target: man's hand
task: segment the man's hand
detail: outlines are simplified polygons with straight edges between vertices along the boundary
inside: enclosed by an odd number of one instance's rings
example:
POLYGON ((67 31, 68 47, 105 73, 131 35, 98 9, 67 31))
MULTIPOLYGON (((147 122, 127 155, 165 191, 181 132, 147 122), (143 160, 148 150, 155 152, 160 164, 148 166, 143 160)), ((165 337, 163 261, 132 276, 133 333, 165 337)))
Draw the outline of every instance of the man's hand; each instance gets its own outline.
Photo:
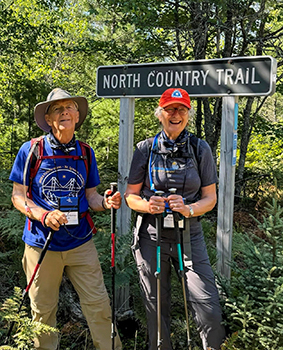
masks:
POLYGON ((105 199, 105 206, 108 210, 109 209, 113 207, 114 209, 118 209, 122 206, 121 205, 122 200, 121 195, 119 191, 116 191, 112 196, 112 194, 111 190, 106 190, 105 193, 104 197, 105 199))
POLYGON ((53 210, 55 211, 51 211, 45 216, 44 223, 45 227, 49 227, 55 231, 58 231, 60 228, 60 226, 68 223, 68 221, 65 213, 64 213, 59 210, 53 210))

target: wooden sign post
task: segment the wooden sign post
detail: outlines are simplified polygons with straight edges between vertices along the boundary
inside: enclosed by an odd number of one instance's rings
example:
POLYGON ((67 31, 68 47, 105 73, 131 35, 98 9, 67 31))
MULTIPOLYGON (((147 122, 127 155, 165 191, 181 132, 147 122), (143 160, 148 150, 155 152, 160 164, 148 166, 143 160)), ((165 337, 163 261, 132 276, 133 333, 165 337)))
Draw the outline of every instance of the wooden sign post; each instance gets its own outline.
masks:
POLYGON ((219 182, 218 205, 217 238, 217 251, 218 255, 217 266, 217 270, 228 279, 230 279, 231 270, 229 263, 231 260, 233 226, 234 193, 235 172, 237 145, 238 104, 238 97, 222 97, 222 117, 221 134, 220 157, 219 182))
MULTIPOLYGON (((126 97, 124 98, 120 98, 120 114, 119 137, 119 144, 118 167, 118 188, 122 196, 125 192, 127 185, 127 181, 131 163, 133 152, 134 121, 135 99, 126 97)), ((128 233, 130 228, 131 214, 131 210, 127 206, 123 199, 121 209, 117 211, 117 234, 124 234, 128 233)))

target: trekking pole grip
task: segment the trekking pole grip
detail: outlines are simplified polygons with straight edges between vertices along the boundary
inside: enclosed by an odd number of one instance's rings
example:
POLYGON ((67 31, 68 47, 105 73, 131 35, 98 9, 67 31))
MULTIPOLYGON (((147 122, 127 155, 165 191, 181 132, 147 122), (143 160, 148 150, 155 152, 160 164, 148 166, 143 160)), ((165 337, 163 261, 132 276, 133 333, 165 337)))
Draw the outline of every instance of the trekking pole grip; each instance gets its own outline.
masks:
POLYGON ((110 183, 111 189, 111 194, 115 194, 113 193, 117 192, 117 182, 112 182, 110 183))
POLYGON ((159 197, 162 197, 164 193, 164 191, 159 190, 155 192, 155 195, 159 197))
POLYGON ((170 188, 169 190, 170 194, 175 194, 177 191, 177 189, 175 188, 170 188))

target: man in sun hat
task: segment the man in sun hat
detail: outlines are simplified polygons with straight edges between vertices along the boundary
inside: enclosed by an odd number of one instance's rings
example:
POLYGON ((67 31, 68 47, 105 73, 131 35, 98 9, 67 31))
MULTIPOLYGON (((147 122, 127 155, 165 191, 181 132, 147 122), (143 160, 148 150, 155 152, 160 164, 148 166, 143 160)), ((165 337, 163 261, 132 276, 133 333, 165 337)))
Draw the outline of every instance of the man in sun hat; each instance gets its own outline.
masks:
POLYGON ((51 127, 46 120, 45 115, 46 115, 51 104, 57 101, 72 100, 76 108, 79 112, 79 119, 75 127, 77 131, 84 121, 86 117, 88 110, 88 103, 86 98, 81 96, 71 96, 68 92, 60 88, 56 88, 51 91, 47 97, 47 101, 39 103, 35 106, 34 115, 35 120, 40 129, 48 133, 51 129, 51 127))
MULTIPOLYGON (((36 140, 24 143, 20 149, 14 163, 10 176, 13 183, 12 201, 15 207, 27 217, 22 237, 25 244, 25 249, 23 259, 23 267, 29 283, 50 229, 56 231, 29 291, 33 320, 55 327, 60 285, 64 271, 79 295, 81 307, 87 321, 95 348, 102 350, 110 350, 112 342, 111 335, 111 311, 109 299, 105 286, 97 252, 91 235, 96 231, 87 208, 97 211, 113 208, 118 209, 121 204, 121 196, 119 192, 105 196, 98 194, 96 187, 100 183, 96 160, 93 149, 76 139, 74 133, 81 125, 87 116, 88 106, 86 98, 79 96, 72 96, 66 91, 60 88, 56 88, 50 92, 46 101, 39 103, 35 106, 34 115, 37 126, 48 134, 36 140), (39 164, 33 161, 36 153, 41 160, 39 164), (30 153, 31 146, 36 148, 30 153)), ((36 349, 53 350, 57 349, 58 341, 57 333, 50 333, 42 335, 36 339, 34 345, 36 349)), ((116 331, 115 344, 115 349, 120 350, 122 347, 118 333, 116 331)))

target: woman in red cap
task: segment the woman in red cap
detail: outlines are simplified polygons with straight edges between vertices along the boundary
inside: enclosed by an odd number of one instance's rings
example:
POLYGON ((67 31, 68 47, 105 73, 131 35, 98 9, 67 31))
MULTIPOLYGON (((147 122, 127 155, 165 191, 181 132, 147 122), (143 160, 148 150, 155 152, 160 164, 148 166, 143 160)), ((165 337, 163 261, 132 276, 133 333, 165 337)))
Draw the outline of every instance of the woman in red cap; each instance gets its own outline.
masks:
POLYGON ((218 350, 225 336, 224 328, 221 324, 222 318, 218 292, 205 245, 201 223, 199 219, 201 215, 213 209, 216 203, 216 191, 217 175, 216 168, 209 145, 204 141, 197 138, 186 130, 189 119, 193 112, 189 95, 184 89, 174 88, 165 91, 162 95, 155 113, 162 126, 162 131, 153 138, 138 142, 132 161, 125 197, 128 206, 137 212, 137 218, 134 231, 133 253, 137 264, 147 317, 149 340, 148 350, 154 350, 160 348, 164 350, 172 350, 172 345, 170 339, 170 313, 171 291, 170 278, 172 263, 176 271, 181 267, 178 258, 178 247, 174 225, 173 213, 178 213, 180 218, 179 226, 183 240, 183 254, 185 290, 189 308, 199 331, 204 349, 213 349, 218 350), (155 214, 162 214, 163 220, 161 234, 160 272, 161 278, 161 327, 157 321, 157 285, 155 273, 157 268, 156 242, 157 238, 155 214), (157 195, 155 191, 164 191, 164 196, 157 195), (161 341, 158 329, 159 325, 161 329, 161 341))

